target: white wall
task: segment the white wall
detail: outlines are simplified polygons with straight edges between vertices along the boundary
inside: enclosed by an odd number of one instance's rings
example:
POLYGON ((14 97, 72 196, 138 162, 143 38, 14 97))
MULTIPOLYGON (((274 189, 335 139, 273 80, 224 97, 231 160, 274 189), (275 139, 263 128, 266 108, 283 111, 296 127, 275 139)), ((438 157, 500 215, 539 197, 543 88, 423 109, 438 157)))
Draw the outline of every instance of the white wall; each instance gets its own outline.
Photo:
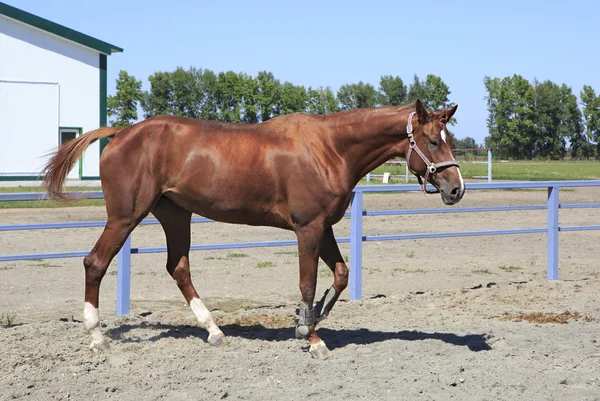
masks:
POLYGON ((56 146, 56 130, 59 120, 59 88, 57 84, 48 83, 44 84, 34 84, 0 81, 0 134, 1 139, 0 150, 0 175, 31 175, 42 168, 45 160, 42 155, 48 153, 48 149, 56 146), (31 133, 35 133, 35 140, 33 140, 31 133), (35 111, 35 116, 31 116, 31 111, 35 111))
MULTIPOLYGON (((34 81, 57 82, 60 88, 60 111, 58 124, 52 138, 52 145, 44 150, 38 157, 52 150, 59 144, 58 126, 69 127, 81 127, 84 133, 99 127, 99 53, 90 49, 5 17, 0 15, 0 80, 13 81, 34 81)), ((0 130, 0 144, 8 143, 7 136, 24 136, 44 146, 49 145, 46 132, 40 132, 35 120, 46 112, 45 108, 56 108, 53 104, 46 105, 29 92, 33 99, 27 109, 15 114, 8 114, 0 107, 0 120, 11 120, 5 126, 13 127, 8 131, 0 130)), ((93 143, 84 154, 83 176, 98 176, 99 143, 93 143)), ((38 171, 43 162, 29 165, 28 170, 38 171)), ((23 152, 23 149, 15 148, 14 152, 23 152)))

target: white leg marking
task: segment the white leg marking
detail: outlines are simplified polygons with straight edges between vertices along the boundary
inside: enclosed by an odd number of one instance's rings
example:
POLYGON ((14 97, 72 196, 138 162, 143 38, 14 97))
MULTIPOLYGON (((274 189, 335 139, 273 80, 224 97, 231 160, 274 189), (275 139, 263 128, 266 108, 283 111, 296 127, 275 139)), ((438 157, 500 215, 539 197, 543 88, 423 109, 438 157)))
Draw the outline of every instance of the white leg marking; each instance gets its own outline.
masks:
POLYGON ((92 342, 89 346, 92 348, 104 342, 104 339, 100 329, 100 321, 99 310, 90 303, 85 301, 84 308, 84 323, 83 321, 84 329, 90 334, 92 338, 92 342))
POLYGON ((447 142, 447 139, 445 130, 441 130, 441 137, 444 142, 447 142))
POLYGON ((193 298, 190 303, 190 306, 201 328, 206 329, 209 333, 209 342, 212 337, 219 335, 223 335, 222 331, 218 327, 213 320, 210 312, 199 298, 193 298))

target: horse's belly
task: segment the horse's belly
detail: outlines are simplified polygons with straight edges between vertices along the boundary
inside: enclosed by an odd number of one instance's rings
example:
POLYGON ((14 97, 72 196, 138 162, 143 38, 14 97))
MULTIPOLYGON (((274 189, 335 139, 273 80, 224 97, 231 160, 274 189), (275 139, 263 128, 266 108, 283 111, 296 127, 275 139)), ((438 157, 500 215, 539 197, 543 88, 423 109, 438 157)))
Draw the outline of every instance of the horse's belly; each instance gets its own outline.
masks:
POLYGON ((284 212, 285 208, 278 204, 276 200, 264 193, 256 193, 240 191, 240 188, 228 192, 226 187, 220 190, 207 193, 201 190, 171 191, 164 194, 178 205, 198 215, 222 222, 237 224, 244 224, 260 226, 271 226, 290 229, 289 219, 284 212))

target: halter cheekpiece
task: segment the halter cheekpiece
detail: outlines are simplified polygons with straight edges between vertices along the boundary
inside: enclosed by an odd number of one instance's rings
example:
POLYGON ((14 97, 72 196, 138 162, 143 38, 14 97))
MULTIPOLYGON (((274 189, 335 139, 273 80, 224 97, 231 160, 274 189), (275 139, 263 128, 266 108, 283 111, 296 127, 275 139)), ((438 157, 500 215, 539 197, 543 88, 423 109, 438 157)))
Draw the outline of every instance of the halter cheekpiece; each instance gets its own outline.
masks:
POLYGON ((437 163, 432 163, 418 147, 414 138, 412 120, 416 112, 411 112, 408 118, 407 129, 407 134, 409 142, 409 148, 405 158, 406 159, 407 167, 417 178, 422 190, 425 194, 430 194, 439 193, 440 191, 436 189, 435 191, 430 191, 425 188, 428 181, 429 175, 437 172, 452 166, 459 167, 459 163, 454 160, 437 163), (426 165, 426 171, 424 179, 410 167, 410 160, 412 153, 413 150, 422 160, 426 165))

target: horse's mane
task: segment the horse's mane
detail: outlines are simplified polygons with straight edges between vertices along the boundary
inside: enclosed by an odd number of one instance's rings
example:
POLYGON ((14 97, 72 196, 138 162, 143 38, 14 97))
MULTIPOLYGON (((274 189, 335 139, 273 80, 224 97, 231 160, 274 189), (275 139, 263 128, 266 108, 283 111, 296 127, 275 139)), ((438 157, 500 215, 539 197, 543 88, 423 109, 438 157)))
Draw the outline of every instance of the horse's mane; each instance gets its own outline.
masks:
POLYGON ((409 104, 394 106, 382 106, 375 108, 361 108, 348 110, 332 113, 321 115, 313 115, 314 117, 326 119, 331 118, 341 117, 345 118, 349 116, 355 116, 357 117, 368 114, 371 115, 374 113, 386 113, 395 114, 401 112, 414 111, 416 108, 415 103, 409 103, 409 104))

